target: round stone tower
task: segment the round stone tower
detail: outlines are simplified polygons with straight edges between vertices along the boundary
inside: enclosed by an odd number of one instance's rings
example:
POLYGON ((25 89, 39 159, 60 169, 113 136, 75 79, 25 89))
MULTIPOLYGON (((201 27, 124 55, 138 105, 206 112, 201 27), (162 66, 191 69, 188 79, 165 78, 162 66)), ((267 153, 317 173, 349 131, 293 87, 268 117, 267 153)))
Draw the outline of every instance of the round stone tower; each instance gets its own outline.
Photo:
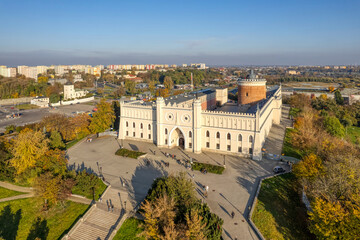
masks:
POLYGON ((251 73, 247 79, 240 79, 238 82, 238 104, 243 105, 248 104, 252 105, 255 104, 261 100, 266 98, 266 80, 264 79, 259 79, 254 73, 251 69, 251 73))

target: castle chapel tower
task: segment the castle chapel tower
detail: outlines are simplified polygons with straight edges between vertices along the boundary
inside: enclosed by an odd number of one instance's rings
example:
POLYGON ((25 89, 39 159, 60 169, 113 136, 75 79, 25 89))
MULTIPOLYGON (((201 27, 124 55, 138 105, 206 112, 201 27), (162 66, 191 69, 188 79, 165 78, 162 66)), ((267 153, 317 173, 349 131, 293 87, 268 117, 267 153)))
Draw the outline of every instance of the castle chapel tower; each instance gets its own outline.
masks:
POLYGON ((251 73, 247 79, 240 79, 238 82, 238 104, 243 105, 248 104, 253 105, 260 101, 261 100, 266 98, 266 80, 264 79, 259 79, 254 73, 251 69, 251 73))

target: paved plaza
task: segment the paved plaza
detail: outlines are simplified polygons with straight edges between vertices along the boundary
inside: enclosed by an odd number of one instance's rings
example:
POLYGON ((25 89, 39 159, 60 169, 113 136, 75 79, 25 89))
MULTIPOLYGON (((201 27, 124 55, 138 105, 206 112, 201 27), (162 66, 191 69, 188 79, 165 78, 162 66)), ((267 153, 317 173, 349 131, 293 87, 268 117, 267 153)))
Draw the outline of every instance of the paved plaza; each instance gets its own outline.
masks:
POLYGON ((206 152, 199 154, 184 152, 178 148, 169 149, 165 148, 157 148, 154 144, 124 140, 124 142, 113 137, 101 137, 89 142, 84 141, 70 149, 68 152, 70 166, 75 169, 85 169, 99 175, 103 175, 106 181, 110 183, 112 189, 117 191, 118 195, 111 200, 117 205, 128 210, 132 209, 144 199, 154 179, 158 177, 181 171, 187 172, 189 179, 193 179, 198 193, 198 197, 202 199, 208 204, 212 211, 224 220, 223 231, 223 239, 258 239, 256 235, 246 220, 249 213, 251 203, 255 195, 257 184, 261 177, 272 175, 272 171, 273 167, 280 164, 280 162, 269 160, 256 161, 236 156, 218 154, 206 152), (187 169, 182 165, 164 155, 165 152, 176 155, 177 159, 186 160, 192 158, 196 161, 209 163, 217 165, 223 165, 225 160, 226 169, 222 175, 218 175, 209 173, 205 174, 187 169), (139 160, 116 156, 115 152, 121 145, 129 149, 146 152, 145 158, 150 159, 151 164, 147 165, 143 159, 139 160), (203 191, 201 185, 209 186, 209 193, 207 198, 203 198, 203 191), (164 162, 168 162, 171 166, 165 167, 164 162), (230 213, 234 211, 235 215, 233 220, 230 213), (125 200, 127 203, 125 207, 125 200))

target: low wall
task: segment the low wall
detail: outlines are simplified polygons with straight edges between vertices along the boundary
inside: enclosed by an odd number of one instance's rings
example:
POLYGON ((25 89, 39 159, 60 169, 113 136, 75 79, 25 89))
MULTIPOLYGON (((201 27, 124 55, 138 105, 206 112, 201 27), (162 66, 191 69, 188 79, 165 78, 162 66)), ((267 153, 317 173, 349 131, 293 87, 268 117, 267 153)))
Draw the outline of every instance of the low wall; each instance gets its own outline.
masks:
POLYGON ((66 101, 62 101, 55 103, 51 103, 51 106, 56 107, 56 106, 67 105, 75 104, 80 103, 92 101, 96 98, 93 97, 88 97, 90 98, 74 99, 76 100, 66 101))
POLYGON ((26 97, 22 98, 18 98, 6 99, 1 99, 0 101, 0 105, 11 105, 23 103, 30 103, 33 98, 34 100, 34 97, 26 97))

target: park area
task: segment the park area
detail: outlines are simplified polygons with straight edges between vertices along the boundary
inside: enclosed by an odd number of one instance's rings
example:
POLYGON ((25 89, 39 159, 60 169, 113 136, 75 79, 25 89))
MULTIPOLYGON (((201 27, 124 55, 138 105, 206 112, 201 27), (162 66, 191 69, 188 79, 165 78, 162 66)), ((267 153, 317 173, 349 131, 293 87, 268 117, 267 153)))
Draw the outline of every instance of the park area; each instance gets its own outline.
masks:
POLYGON ((266 239, 296 239, 300 240, 304 239, 315 239, 308 230, 307 225, 307 214, 305 206, 301 201, 300 195, 301 187, 293 173, 288 173, 267 179, 262 182, 255 209, 252 216, 253 221, 259 230, 266 239))
MULTIPOLYGON (((40 239, 59 239, 64 233, 70 229, 74 222, 84 214, 88 207, 88 205, 67 201, 62 204, 59 204, 55 206, 48 211, 42 211, 43 205, 43 201, 37 198, 27 198, 10 201, 0 203, 0 237, 7 239, 36 239, 37 237, 40 239)), ((10 190, 5 192, 1 188, 0 199, 9 196, 10 190)))

